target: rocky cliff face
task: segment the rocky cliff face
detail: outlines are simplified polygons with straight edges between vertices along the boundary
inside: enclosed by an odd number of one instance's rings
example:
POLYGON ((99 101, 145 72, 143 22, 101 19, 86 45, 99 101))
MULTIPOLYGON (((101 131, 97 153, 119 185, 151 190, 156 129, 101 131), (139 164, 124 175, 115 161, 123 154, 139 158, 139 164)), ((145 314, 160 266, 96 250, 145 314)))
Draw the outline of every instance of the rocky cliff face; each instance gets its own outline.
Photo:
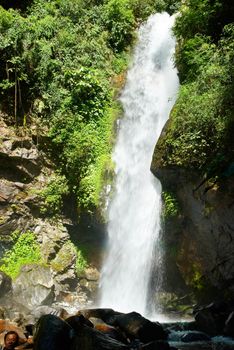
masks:
MULTIPOLYGON (((44 297, 42 301, 37 303, 38 292, 34 286, 39 285, 38 289, 45 289, 40 280, 40 271, 29 266, 24 268, 13 284, 12 292, 17 302, 20 297, 24 299, 24 304, 30 303, 46 304, 58 301, 62 302, 71 301, 85 304, 95 291, 97 287, 98 271, 92 264, 86 267, 80 277, 76 266, 77 254, 74 245, 70 242, 79 243, 79 238, 85 242, 85 233, 81 231, 74 221, 65 214, 55 220, 41 212, 42 199, 39 192, 45 188, 56 170, 56 166, 41 148, 43 141, 46 148, 42 135, 38 145, 38 132, 33 126, 30 131, 23 128, 15 128, 6 124, 4 117, 0 114, 0 222, 0 259, 5 249, 11 247, 11 236, 14 231, 24 232, 29 231, 36 235, 44 262, 48 266, 44 267, 50 280, 51 287, 47 288, 50 294, 50 298, 44 297), (30 295, 28 302, 25 298, 24 291, 17 290, 23 285, 30 295), (34 273, 34 277, 30 278, 30 273, 34 273), (72 289, 75 295, 69 295, 72 289)), ((75 211, 74 205, 68 201, 66 211, 70 213, 75 211)), ((90 225, 85 231, 90 231, 90 225)), ((90 241, 90 234, 86 233, 90 241)), ((98 259, 96 254, 95 264, 98 259)))
POLYGON ((0 235, 2 239, 10 234, 17 229, 22 230, 26 230, 33 225, 34 220, 40 215, 37 191, 41 189, 46 183, 48 178, 52 172, 52 166, 48 167, 42 155, 33 141, 31 137, 24 132, 17 132, 12 128, 7 126, 1 117, 0 124, 0 131, 1 135, 0 148, 0 159, 1 163, 0 174, 0 201, 1 205, 0 210, 1 219, 0 224, 0 235))
POLYGON ((178 213, 173 216, 165 218, 165 228, 164 237, 166 249, 166 255, 165 259, 166 267, 166 277, 168 290, 175 290, 179 293, 186 290, 193 291, 198 299, 208 299, 212 296, 223 297, 228 297, 234 293, 234 226, 233 222, 234 212, 234 176, 225 176, 219 181, 209 180, 205 181, 204 176, 194 169, 185 169, 179 166, 172 166, 168 165, 163 162, 163 149, 161 140, 166 137, 168 124, 164 129, 158 143, 155 148, 151 169, 154 175, 161 180, 163 191, 168 191, 174 195, 178 205, 178 213))

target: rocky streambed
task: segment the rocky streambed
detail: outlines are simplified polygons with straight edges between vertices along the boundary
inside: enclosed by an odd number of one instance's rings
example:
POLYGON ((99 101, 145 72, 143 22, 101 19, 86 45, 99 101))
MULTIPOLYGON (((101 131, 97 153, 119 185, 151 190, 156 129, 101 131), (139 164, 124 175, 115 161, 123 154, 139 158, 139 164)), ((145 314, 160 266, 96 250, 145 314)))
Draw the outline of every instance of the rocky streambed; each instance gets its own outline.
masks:
POLYGON ((227 302, 214 302, 207 305, 194 308, 194 320, 189 322, 161 323, 147 319, 136 312, 124 313, 105 308, 77 309, 71 312, 75 307, 70 301, 70 312, 58 304, 35 306, 29 310, 29 304, 25 304, 24 309, 12 299, 6 299, 3 304, 3 297, 0 301, 0 344, 2 344, 5 332, 13 329, 19 334, 21 345, 16 349, 57 350, 73 350, 77 349, 88 350, 128 349, 163 350, 203 350, 234 350, 234 318, 233 301, 227 302), (18 307, 21 312, 16 312, 18 307))

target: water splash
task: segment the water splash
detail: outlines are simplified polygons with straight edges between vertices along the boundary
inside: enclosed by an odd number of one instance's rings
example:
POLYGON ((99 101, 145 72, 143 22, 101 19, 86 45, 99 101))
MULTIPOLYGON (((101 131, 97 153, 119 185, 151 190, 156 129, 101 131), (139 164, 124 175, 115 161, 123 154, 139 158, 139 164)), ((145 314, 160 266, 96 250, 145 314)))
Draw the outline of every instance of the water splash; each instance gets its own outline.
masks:
POLYGON ((175 41, 170 30, 175 19, 166 13, 151 16, 147 22, 139 29, 139 41, 134 54, 133 63, 128 73, 126 84, 120 99, 123 106, 124 116, 120 121, 118 138, 113 157, 116 167, 116 185, 115 194, 109 208, 109 218, 108 231, 109 237, 107 257, 102 270, 100 286, 101 294, 100 306, 113 308, 119 311, 125 312, 136 311, 146 316, 148 306, 148 288, 153 264, 155 260, 155 243, 158 237, 160 229, 161 195, 161 186, 159 182, 150 172, 150 165, 155 144, 167 119, 176 97, 178 86, 177 72, 173 65, 172 56, 174 52, 175 41))

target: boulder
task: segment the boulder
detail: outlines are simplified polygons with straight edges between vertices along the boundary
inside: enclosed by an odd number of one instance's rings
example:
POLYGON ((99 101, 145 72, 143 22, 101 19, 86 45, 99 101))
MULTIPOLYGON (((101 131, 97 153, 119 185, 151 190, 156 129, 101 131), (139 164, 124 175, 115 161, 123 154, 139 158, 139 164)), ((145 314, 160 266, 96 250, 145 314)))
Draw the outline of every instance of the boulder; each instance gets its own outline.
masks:
POLYGON ((34 307, 34 308, 31 312, 31 313, 26 316, 26 323, 29 324, 35 324, 39 319, 41 317, 44 315, 48 314, 52 314, 57 316, 61 318, 61 314, 59 309, 51 306, 45 305, 39 305, 41 306, 34 307))
POLYGON ((72 334, 72 329, 69 324, 62 320, 58 317, 54 315, 43 315, 38 321, 35 327, 34 338, 34 350, 66 350, 70 349, 71 340, 72 334))
POLYGON ((222 302, 213 302, 208 305, 202 306, 194 310, 194 316, 197 328, 197 329, 202 331, 212 336, 220 334, 223 334, 224 325, 227 318, 228 312, 228 306, 226 303, 222 302))
POLYGON ((113 325, 117 327, 121 330, 131 339, 138 338, 141 342, 146 343, 158 340, 163 340, 167 339, 167 334, 164 330, 162 326, 157 322, 153 322, 145 318, 138 313, 134 312, 130 312, 132 313, 122 314, 115 316, 114 324, 113 325))
POLYGON ((126 314, 115 311, 112 309, 101 309, 91 309, 81 310, 77 313, 78 315, 82 314, 87 318, 99 318, 107 324, 115 327, 119 329, 128 337, 132 340, 136 338, 140 340, 141 342, 146 343, 157 340, 164 340, 167 338, 167 334, 159 323, 150 321, 146 319, 138 313, 134 312, 128 313, 126 314))
POLYGON ((224 334, 233 338, 234 338, 234 311, 230 313, 226 321, 225 320, 224 334))
POLYGON ((115 327, 108 325, 104 323, 97 323, 94 328, 99 331, 120 342, 126 344, 128 343, 127 339, 123 333, 118 329, 115 328, 115 327))
POLYGON ((92 328, 85 325, 84 326, 80 328, 79 332, 76 333, 72 340, 72 342, 70 350, 105 350, 122 350, 129 349, 129 347, 114 339, 105 334, 102 333, 97 330, 92 328))
POLYGON ((87 309, 79 310, 77 313, 77 315, 82 315, 87 318, 96 318, 100 319, 106 323, 110 325, 114 325, 115 321, 115 317, 122 314, 123 313, 121 313, 109 308, 97 308, 93 309, 87 309))
POLYGON ((44 266, 34 265, 25 265, 21 270, 20 274, 13 283, 13 299, 22 304, 27 306, 31 310, 38 306, 43 305, 47 305, 51 304, 54 299, 54 283, 50 268, 44 266))
POLYGON ((94 326, 91 321, 87 319, 82 315, 79 316, 75 315, 67 318, 66 321, 74 330, 78 332, 83 325, 85 325, 89 327, 93 328, 94 326))
POLYGON ((143 346, 140 347, 141 350, 171 350, 171 349, 168 343, 165 341, 158 340, 158 341, 151 342, 143 345, 143 346))

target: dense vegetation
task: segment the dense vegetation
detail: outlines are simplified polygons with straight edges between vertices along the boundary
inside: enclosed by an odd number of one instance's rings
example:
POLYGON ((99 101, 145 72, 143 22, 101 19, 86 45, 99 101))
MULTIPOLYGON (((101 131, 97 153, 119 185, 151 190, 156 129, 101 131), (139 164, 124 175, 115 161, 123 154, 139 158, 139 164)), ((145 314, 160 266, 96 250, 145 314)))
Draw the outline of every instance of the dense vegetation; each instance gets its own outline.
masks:
POLYGON ((23 233, 19 231, 14 231, 11 236, 11 240, 13 244, 12 248, 7 250, 4 254, 3 258, 1 260, 1 270, 14 279, 18 275, 22 266, 26 264, 42 264, 43 262, 42 255, 41 257, 40 247, 33 232, 28 231, 23 233))
POLYGON ((188 168, 195 168, 207 174, 207 177, 227 176, 233 173, 233 162, 234 101, 233 97, 234 87, 234 25, 233 21, 234 5, 231 0, 185 0, 181 6, 180 14, 177 18, 174 31, 178 41, 176 56, 176 62, 179 72, 181 87, 178 99, 172 113, 166 136, 161 142, 165 164, 178 165, 188 168))
POLYGON ((8 124, 29 129, 31 124, 36 124, 40 131, 50 138, 52 145, 50 151, 59 167, 56 178, 51 181, 48 189, 42 193, 45 203, 43 210, 51 214, 58 212, 61 206, 61 200, 64 194, 75 193, 79 208, 92 211, 99 205, 100 197, 104 182, 112 172, 111 155, 113 139, 113 124, 119 112, 119 107, 114 101, 116 93, 123 81, 122 74, 126 68, 128 52, 135 38, 135 30, 139 23, 153 12, 173 8, 174 1, 152 0, 145 1, 133 0, 50 0, 20 1, 2 2, 4 8, 0 6, 0 78, 1 110, 5 113, 8 124))

